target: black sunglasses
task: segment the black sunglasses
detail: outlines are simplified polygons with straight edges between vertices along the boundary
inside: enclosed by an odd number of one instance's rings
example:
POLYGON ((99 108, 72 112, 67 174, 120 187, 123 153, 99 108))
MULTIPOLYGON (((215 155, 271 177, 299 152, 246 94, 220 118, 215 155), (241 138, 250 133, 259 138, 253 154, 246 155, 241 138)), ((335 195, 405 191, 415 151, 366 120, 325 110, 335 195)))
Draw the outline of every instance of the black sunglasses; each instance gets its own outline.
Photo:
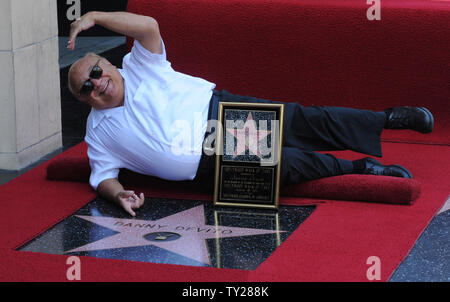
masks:
POLYGON ((102 75, 103 71, 101 67, 98 66, 99 62, 103 59, 99 59, 95 65, 93 67, 89 75, 89 79, 85 81, 80 90, 79 94, 82 95, 89 95, 93 90, 95 85, 91 82, 91 79, 99 79, 102 75))

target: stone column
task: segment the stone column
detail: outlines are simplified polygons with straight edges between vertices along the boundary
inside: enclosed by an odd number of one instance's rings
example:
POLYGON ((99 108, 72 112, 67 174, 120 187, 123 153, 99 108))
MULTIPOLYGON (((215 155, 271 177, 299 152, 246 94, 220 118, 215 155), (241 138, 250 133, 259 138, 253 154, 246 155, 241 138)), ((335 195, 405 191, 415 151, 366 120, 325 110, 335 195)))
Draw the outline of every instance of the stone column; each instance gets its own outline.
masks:
POLYGON ((58 60, 58 45, 57 0, 0 0, 0 169, 7 170, 19 170, 37 161, 42 157, 62 147, 61 105, 59 67, 58 60))

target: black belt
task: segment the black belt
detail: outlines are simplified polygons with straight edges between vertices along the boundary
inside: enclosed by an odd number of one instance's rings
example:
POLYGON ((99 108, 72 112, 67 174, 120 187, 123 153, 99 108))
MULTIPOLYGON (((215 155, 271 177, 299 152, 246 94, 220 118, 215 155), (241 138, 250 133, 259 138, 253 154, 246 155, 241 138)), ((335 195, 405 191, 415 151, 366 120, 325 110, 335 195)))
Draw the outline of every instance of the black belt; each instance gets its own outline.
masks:
POLYGON ((217 120, 218 116, 218 110, 221 94, 221 92, 216 90, 214 90, 210 102, 208 116, 208 120, 217 120))
MULTIPOLYGON (((202 179, 203 181, 208 180, 214 179, 215 161, 216 158, 215 153, 211 155, 215 147, 214 143, 211 144, 207 142, 205 142, 212 133, 207 130, 205 134, 203 146, 207 145, 207 146, 211 145, 212 148, 208 148, 202 147, 202 154, 198 169, 196 176, 196 179, 202 179), (204 152, 208 151, 209 155, 204 152)), ((218 120, 218 109, 220 100, 221 92, 214 90, 209 104, 208 121, 213 120, 218 120)))

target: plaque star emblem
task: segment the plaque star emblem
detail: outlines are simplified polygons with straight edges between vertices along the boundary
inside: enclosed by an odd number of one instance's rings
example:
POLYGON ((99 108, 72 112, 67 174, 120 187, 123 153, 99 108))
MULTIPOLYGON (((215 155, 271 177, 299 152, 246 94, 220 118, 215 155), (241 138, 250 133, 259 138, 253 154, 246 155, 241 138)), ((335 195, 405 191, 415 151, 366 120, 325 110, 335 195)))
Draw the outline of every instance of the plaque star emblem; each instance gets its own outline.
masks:
POLYGON ((237 144, 235 150, 234 157, 245 154, 246 151, 249 150, 250 154, 258 156, 260 158, 262 157, 259 146, 259 142, 268 136, 272 132, 267 130, 258 130, 256 122, 253 118, 252 113, 250 112, 244 125, 242 129, 231 129, 227 128, 226 130, 237 139, 237 144))
POLYGON ((189 258, 205 264, 210 265, 210 259, 205 239, 260 235, 267 234, 272 234, 283 231, 249 228, 234 227, 205 224, 204 206, 202 205, 156 220, 121 219, 119 218, 95 216, 85 216, 77 215, 76 217, 89 221, 115 231, 119 233, 113 235, 65 252, 66 253, 109 249, 152 245, 189 258))

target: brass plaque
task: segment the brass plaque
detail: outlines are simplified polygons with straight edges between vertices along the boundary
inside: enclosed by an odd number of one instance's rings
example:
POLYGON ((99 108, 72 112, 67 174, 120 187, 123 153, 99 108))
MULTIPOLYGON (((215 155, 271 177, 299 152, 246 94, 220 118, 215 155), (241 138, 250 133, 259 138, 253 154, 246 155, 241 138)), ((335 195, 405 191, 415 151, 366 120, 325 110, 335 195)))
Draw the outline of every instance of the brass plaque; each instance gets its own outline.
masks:
POLYGON ((280 176, 283 124, 284 104, 238 103, 220 102, 218 119, 223 131, 217 132, 216 166, 214 201, 215 205, 277 209, 278 205, 280 176))

